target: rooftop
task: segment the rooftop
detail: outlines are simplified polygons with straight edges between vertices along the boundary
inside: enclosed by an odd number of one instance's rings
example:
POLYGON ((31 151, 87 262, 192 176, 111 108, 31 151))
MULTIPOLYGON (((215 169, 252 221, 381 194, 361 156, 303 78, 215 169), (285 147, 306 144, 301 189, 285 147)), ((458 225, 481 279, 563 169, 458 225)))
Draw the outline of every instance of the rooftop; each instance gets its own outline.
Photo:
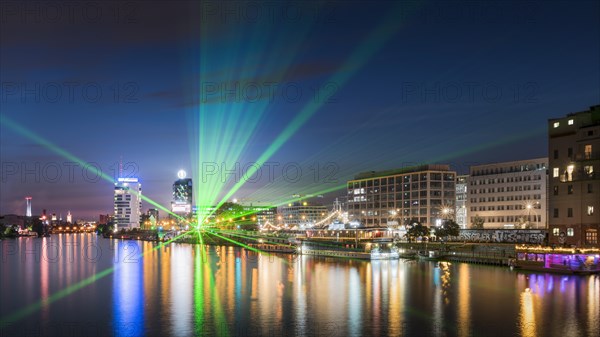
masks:
POLYGON ((424 165, 414 166, 397 169, 381 171, 372 171, 364 172, 360 173, 355 176, 355 180, 383 177, 396 175, 408 173, 412 173, 426 171, 450 171, 449 165, 445 164, 426 164, 424 165))

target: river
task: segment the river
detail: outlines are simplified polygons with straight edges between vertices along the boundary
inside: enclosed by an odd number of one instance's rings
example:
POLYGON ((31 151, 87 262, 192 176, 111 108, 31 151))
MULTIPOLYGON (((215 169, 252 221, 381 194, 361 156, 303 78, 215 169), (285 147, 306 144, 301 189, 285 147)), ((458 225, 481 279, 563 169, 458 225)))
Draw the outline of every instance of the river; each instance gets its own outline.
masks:
POLYGON ((163 246, 150 242, 105 239, 92 234, 60 234, 45 238, 23 238, 1 241, 0 336, 136 336, 140 335, 161 336, 219 335, 226 336, 585 336, 600 336, 600 276, 571 276, 513 271, 508 268, 443 262, 393 261, 368 261, 289 255, 259 254, 235 247, 174 244, 163 246))

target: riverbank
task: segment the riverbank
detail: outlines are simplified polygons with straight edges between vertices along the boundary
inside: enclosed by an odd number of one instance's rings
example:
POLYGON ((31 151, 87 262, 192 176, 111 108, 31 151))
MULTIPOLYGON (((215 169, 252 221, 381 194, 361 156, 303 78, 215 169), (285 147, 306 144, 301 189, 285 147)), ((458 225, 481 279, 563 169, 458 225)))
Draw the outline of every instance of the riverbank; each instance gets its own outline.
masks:
MULTIPOLYGON (((582 262, 571 262, 577 260, 569 260, 569 268, 561 267, 556 261, 558 251, 551 255, 523 255, 518 253, 524 246, 506 243, 450 242, 395 242, 390 238, 375 238, 352 240, 341 240, 337 238, 309 238, 305 236, 288 234, 280 235, 272 233, 268 234, 252 231, 223 231, 216 234, 205 232, 190 232, 179 237, 174 233, 169 232, 161 237, 156 231, 131 231, 109 234, 109 238, 193 244, 203 244, 223 246, 239 246, 257 251, 344 258, 373 259, 371 252, 375 246, 383 253, 393 250, 395 258, 412 259, 422 257, 429 257, 422 260, 430 260, 512 267, 524 270, 563 273, 597 272, 598 257, 586 265, 584 259, 579 258, 582 262), (378 241, 385 241, 385 245, 378 241)), ((547 253, 550 248, 545 248, 547 253)))

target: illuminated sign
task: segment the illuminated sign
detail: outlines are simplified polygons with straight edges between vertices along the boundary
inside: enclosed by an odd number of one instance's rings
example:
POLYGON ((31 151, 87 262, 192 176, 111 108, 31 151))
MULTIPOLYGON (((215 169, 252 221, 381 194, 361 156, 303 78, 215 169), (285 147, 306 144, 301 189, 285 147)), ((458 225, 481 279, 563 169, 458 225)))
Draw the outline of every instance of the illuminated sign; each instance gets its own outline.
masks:
POLYGON ((172 203, 172 212, 177 213, 190 213, 191 211, 191 205, 187 203, 172 203))
POLYGON ((186 176, 186 171, 182 170, 179 170, 177 174, 178 178, 180 179, 184 179, 186 176))
POLYGON ((121 182, 133 182, 137 183, 138 182, 138 178, 118 178, 118 181, 121 182))

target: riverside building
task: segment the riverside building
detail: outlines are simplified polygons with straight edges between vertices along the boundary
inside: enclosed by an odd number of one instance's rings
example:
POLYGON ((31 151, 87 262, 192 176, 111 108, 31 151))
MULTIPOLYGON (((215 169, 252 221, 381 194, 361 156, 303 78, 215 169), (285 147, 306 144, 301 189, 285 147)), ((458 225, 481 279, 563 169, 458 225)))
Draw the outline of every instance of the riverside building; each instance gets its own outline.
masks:
POLYGON ((526 228, 539 229, 547 229, 547 176, 548 158, 543 158, 532 159, 473 166, 470 167, 470 173, 467 206, 469 214, 469 227, 474 227, 477 217, 483 221, 483 228, 490 229, 522 229, 526 228))
POLYGON ((549 203, 549 219, 550 243, 560 245, 584 247, 599 247, 600 213, 600 105, 596 105, 585 111, 569 114, 564 117, 548 120, 550 184, 549 203))
POLYGON ((449 165, 422 165, 386 171, 359 173, 355 179, 347 182, 348 208, 349 221, 357 221, 367 227, 387 227, 388 223, 404 225, 414 219, 427 226, 433 226, 440 225, 443 219, 453 217, 455 206, 456 172, 450 170, 449 165))

